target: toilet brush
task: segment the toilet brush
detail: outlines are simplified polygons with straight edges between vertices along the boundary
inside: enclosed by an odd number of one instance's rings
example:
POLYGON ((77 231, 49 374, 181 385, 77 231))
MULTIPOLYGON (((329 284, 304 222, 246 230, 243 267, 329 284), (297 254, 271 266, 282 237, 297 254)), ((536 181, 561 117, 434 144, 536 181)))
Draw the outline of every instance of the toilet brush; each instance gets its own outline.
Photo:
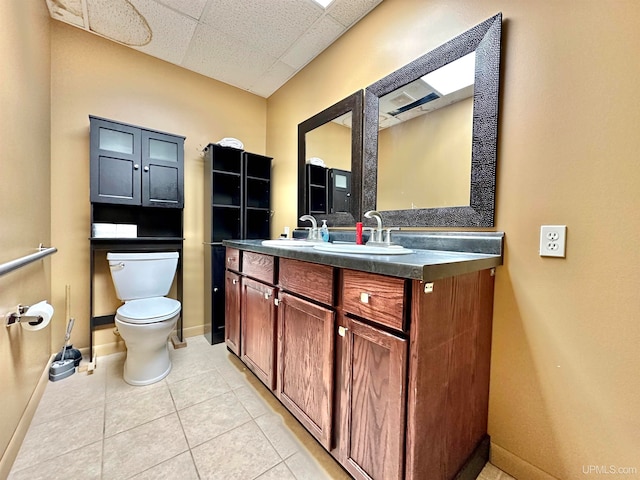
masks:
POLYGON ((65 338, 61 352, 61 359, 53 361, 50 367, 49 374, 49 380, 54 382, 65 378, 75 373, 75 364, 73 358, 64 359, 67 343, 70 338, 71 332, 74 324, 74 320, 72 317, 68 323, 66 331, 65 338))

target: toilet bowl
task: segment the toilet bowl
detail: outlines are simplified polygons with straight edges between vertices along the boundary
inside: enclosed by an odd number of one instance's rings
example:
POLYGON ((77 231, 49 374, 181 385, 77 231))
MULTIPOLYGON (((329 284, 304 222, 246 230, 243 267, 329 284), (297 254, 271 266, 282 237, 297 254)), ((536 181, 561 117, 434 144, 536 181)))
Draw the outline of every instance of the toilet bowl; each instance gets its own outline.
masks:
POLYGON ((124 253, 108 252, 107 258, 118 298, 126 302, 116 310, 115 323, 120 334, 126 345, 127 353, 124 366, 123 377, 126 382, 132 385, 147 385, 162 380, 171 371, 171 361, 167 342, 176 324, 181 312, 181 305, 179 301, 165 297, 171 287, 177 266, 178 252, 124 253))

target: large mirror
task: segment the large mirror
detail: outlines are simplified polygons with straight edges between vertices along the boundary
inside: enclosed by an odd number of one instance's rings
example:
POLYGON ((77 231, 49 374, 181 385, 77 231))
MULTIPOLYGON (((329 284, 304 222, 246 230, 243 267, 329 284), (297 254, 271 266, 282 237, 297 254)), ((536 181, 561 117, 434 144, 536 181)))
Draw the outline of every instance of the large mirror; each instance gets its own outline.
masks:
POLYGON ((501 26, 502 16, 498 14, 419 58, 368 87, 365 94, 362 211, 379 210, 386 226, 490 227, 494 224, 501 26))
MULTIPOLYGON (((329 226, 353 226, 362 213, 361 207, 363 101, 364 92, 360 90, 301 123, 298 127, 298 217, 307 214, 314 216, 319 221, 326 219, 329 226)), ((309 226, 307 222, 299 222, 299 226, 309 226)))

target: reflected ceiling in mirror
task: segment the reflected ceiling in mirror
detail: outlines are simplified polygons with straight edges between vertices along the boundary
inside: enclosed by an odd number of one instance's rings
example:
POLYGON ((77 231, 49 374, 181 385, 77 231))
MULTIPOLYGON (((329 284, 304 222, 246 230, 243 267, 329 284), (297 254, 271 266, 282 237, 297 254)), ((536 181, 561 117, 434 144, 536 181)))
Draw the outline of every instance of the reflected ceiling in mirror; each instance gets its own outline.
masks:
POLYGON ((353 226, 361 214, 361 189, 363 94, 362 90, 355 93, 299 124, 298 129, 298 216, 309 214, 314 216, 318 221, 326 219, 329 226, 353 226))
POLYGON ((374 209, 382 212, 385 224, 391 226, 493 226, 495 203, 495 177, 501 24, 500 13, 389 75, 367 88, 365 98, 365 146, 363 162, 363 211, 374 209))

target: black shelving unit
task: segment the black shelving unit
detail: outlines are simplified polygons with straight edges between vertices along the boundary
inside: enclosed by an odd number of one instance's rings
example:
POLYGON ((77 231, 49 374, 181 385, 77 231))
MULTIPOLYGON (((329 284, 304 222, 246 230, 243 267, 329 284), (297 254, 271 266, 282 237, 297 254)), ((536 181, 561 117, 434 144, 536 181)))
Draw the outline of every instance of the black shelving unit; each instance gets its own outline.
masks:
POLYGON ((251 239, 270 238, 271 200, 271 166, 272 158, 238 149, 210 143, 205 150, 204 218, 205 246, 205 336, 211 344, 224 342, 225 266, 225 248, 221 241, 228 239, 251 239))
POLYGON ((321 166, 310 164, 306 164, 306 187, 308 203, 308 213, 312 215, 323 214, 327 213, 328 198, 327 181, 327 168, 321 166))

